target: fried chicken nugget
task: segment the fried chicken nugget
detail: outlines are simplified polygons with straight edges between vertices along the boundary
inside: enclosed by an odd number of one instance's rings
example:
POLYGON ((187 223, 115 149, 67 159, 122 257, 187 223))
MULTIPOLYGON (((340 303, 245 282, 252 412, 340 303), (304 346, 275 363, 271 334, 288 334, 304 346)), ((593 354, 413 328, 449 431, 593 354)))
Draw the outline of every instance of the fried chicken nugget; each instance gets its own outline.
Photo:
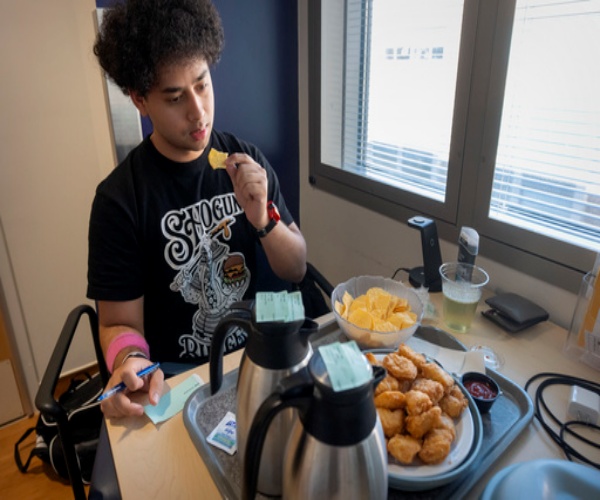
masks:
POLYGON ((456 418, 460 416, 464 410, 468 405, 468 401, 458 386, 454 386, 447 395, 442 398, 439 403, 439 407, 452 418, 456 418))
POLYGON ((468 401, 463 392, 457 384, 454 384, 451 388, 448 394, 460 400, 464 400, 465 404, 468 404, 468 401))
POLYGON ((419 415, 428 410, 433 406, 432 402, 430 398, 426 393, 416 390, 410 390, 405 394, 406 406, 406 411, 408 415, 419 415))
POLYGON ((455 382, 451 375, 449 374, 435 362, 428 362, 421 367, 421 371, 424 377, 438 382, 443 386, 446 393, 451 389, 455 382))
POLYGON ((374 395, 376 396, 384 392, 389 391, 398 391, 400 387, 400 384, 398 380, 392 376, 388 374, 381 381, 376 387, 374 391, 374 395))
POLYGON ((413 381, 417 376, 418 370, 414 363, 409 359, 394 352, 386 355, 383 361, 383 365, 391 375, 398 379, 413 381))
POLYGON ((419 415, 410 415, 405 418, 405 427, 408 433, 413 437, 419 439, 421 438, 431 430, 442 412, 439 406, 435 406, 419 415))
POLYGON ((419 369, 427 362, 425 357, 421 354, 416 352, 410 347, 405 344, 400 344, 400 345, 397 351, 400 355, 407 358, 411 360, 415 366, 419 369))
POLYGON ((421 449, 421 440, 414 438, 411 436, 398 434, 390 439, 387 444, 387 450, 397 461, 403 464, 411 464, 417 454, 421 449))
POLYGON ((400 391, 386 391, 376 396, 374 401, 376 407, 389 409, 393 410, 406 407, 405 401, 406 397, 404 393, 400 391))
POLYGON ((398 390, 404 393, 408 392, 409 391, 412 384, 412 381, 410 380, 399 380, 399 388, 398 390))
POLYGON ((412 390, 416 390, 424 393, 428 395, 434 405, 436 405, 444 395, 444 388, 441 383, 437 382, 437 381, 425 378, 418 378, 412 383, 411 388, 412 390))
POLYGON ((454 421, 448 414, 442 413, 434 425, 434 429, 441 429, 445 430, 449 432, 453 441, 456 437, 456 430, 455 426, 454 421))
POLYGON ((421 449, 418 454, 419 458, 426 464, 437 464, 443 461, 447 457, 450 452, 451 446, 453 439, 451 434, 448 430, 442 429, 432 429, 424 438, 421 449))
POLYGON ((371 365, 375 365, 376 366, 380 365, 380 362, 372 352, 367 352, 366 351, 365 356, 371 365))
POLYGON ((397 434, 399 434, 403 431, 405 418, 404 410, 400 409, 395 410, 391 410, 387 408, 376 408, 378 414, 381 421, 385 437, 390 438, 397 434))

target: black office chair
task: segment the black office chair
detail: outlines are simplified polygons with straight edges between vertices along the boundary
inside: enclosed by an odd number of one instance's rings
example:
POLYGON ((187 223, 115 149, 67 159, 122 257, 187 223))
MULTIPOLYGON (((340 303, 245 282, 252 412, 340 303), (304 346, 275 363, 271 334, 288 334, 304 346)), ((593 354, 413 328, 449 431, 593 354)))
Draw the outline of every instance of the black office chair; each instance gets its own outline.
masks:
POLYGON ((67 317, 38 389, 35 400, 35 405, 39 411, 51 417, 56 423, 66 464, 68 474, 75 498, 80 499, 85 499, 86 495, 81 475, 80 465, 76 452, 72 433, 69 424, 67 411, 55 396, 56 387, 73 338, 83 316, 87 316, 94 343, 102 387, 107 384, 109 376, 100 345, 98 331, 98 319, 95 309, 88 305, 80 305, 73 309, 67 317))
POLYGON ((292 286, 292 290, 298 290, 301 292, 306 316, 313 319, 318 317, 331 311, 329 303, 334 287, 314 265, 307 261, 307 271, 303 280, 299 283, 292 286))

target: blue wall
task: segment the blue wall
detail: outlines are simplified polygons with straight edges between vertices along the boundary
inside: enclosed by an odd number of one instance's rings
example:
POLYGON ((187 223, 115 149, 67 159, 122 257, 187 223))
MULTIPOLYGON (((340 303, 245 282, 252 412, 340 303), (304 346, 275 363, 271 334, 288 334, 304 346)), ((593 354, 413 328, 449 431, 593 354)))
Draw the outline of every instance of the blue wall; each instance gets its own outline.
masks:
POLYGON ((295 219, 299 224, 299 144, 297 6, 297 0, 213 0, 221 15, 225 33, 225 47, 220 61, 213 71, 216 105, 215 128, 229 131, 257 145, 266 156, 278 175, 287 204, 295 219))

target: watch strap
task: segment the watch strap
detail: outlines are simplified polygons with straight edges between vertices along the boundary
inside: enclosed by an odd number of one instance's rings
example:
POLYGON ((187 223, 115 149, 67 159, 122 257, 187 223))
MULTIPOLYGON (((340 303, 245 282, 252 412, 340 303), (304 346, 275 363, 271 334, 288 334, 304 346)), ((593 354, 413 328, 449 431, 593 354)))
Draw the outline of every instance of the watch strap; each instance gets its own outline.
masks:
POLYGON ((148 360, 148 356, 144 353, 140 351, 134 351, 127 353, 123 358, 121 365, 122 365, 130 358, 140 358, 148 360))
POLYGON ((269 222, 264 228, 256 230, 257 235, 262 238, 269 234, 274 227, 276 226, 280 219, 280 215, 278 210, 276 206, 272 201, 267 202, 267 211, 269 218, 269 222))
POLYGON ((277 219, 273 218, 271 219, 270 219, 268 224, 263 228, 255 231, 260 238, 262 238, 269 234, 273 228, 277 225, 278 221, 277 219))

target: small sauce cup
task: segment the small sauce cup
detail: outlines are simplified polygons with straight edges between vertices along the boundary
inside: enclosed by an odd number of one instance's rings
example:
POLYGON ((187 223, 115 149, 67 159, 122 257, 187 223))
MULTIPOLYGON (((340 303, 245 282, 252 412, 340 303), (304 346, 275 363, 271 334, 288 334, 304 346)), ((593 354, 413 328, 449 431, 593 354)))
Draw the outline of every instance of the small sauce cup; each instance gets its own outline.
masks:
POLYGON ((461 382, 474 401, 481 414, 487 413, 500 395, 501 391, 498 385, 494 379, 485 374, 477 372, 467 372, 462 375, 461 382))

